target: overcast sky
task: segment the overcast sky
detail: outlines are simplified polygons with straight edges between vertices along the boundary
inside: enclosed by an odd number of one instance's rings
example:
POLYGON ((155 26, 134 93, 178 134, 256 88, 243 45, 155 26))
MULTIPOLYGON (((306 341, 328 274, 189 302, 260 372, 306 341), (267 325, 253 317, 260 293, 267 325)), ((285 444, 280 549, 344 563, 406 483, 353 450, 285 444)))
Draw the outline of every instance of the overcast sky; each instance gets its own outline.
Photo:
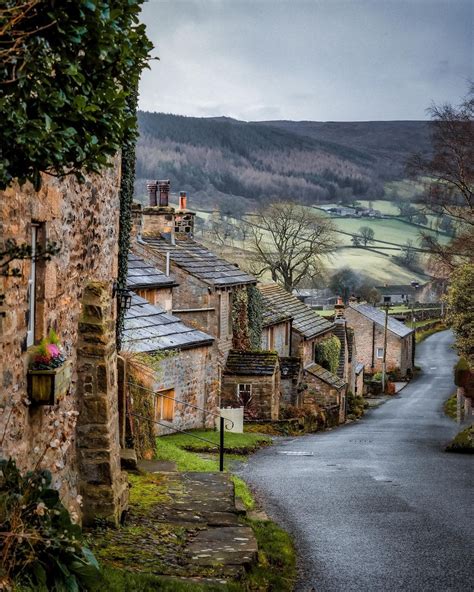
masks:
POLYGON ((228 116, 244 120, 290 119, 327 121, 426 119, 425 109, 433 102, 456 102, 466 93, 469 79, 473 79, 473 0, 148 0, 143 9, 142 18, 159 57, 143 75, 140 96, 140 109, 196 116, 228 116))

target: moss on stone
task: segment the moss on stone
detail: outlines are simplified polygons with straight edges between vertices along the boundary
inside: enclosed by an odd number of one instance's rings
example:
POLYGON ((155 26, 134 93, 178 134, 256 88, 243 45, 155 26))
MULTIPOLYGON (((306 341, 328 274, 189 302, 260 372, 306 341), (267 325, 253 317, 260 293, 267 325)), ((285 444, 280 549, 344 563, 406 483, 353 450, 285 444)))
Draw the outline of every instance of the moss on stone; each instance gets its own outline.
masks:
POLYGON ((453 440, 446 448, 446 452, 454 452, 468 454, 474 454, 474 424, 472 424, 457 434, 457 435, 453 440))

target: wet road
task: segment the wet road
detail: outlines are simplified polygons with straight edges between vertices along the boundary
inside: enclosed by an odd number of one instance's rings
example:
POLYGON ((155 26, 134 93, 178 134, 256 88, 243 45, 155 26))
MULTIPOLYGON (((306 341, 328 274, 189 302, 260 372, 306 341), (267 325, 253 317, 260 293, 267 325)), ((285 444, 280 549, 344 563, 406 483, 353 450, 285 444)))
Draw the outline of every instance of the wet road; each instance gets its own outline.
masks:
POLYGON ((443 447, 458 430, 456 423, 443 415, 442 404, 453 391, 452 370, 455 359, 450 331, 433 335, 417 347, 417 362, 424 372, 392 399, 367 413, 361 421, 326 432, 288 440, 254 455, 241 474, 254 486, 270 516, 294 534, 300 559, 298 591, 339 592, 404 591, 429 592, 466 591, 474 589, 473 542, 474 525, 473 456, 443 453, 443 447), (284 452, 312 452, 313 456, 284 455, 284 452))

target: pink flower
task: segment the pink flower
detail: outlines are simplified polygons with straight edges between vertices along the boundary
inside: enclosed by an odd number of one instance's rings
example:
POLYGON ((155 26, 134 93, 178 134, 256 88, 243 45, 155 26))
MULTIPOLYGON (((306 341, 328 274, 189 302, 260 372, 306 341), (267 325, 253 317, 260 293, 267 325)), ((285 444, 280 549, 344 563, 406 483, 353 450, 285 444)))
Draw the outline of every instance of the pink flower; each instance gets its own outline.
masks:
POLYGON ((47 349, 50 355, 54 358, 59 357, 60 355, 60 351, 57 345, 53 344, 48 344, 47 347, 47 349))

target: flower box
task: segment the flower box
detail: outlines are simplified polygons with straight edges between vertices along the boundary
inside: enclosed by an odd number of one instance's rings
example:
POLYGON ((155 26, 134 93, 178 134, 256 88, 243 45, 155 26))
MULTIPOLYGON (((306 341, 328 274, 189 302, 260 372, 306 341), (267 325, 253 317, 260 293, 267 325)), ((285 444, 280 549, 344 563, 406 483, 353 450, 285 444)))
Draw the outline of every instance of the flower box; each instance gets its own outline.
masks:
POLYGON ((71 362, 67 361, 57 368, 44 370, 28 370, 28 395, 31 402, 38 405, 56 405, 69 390, 71 382, 71 362))

